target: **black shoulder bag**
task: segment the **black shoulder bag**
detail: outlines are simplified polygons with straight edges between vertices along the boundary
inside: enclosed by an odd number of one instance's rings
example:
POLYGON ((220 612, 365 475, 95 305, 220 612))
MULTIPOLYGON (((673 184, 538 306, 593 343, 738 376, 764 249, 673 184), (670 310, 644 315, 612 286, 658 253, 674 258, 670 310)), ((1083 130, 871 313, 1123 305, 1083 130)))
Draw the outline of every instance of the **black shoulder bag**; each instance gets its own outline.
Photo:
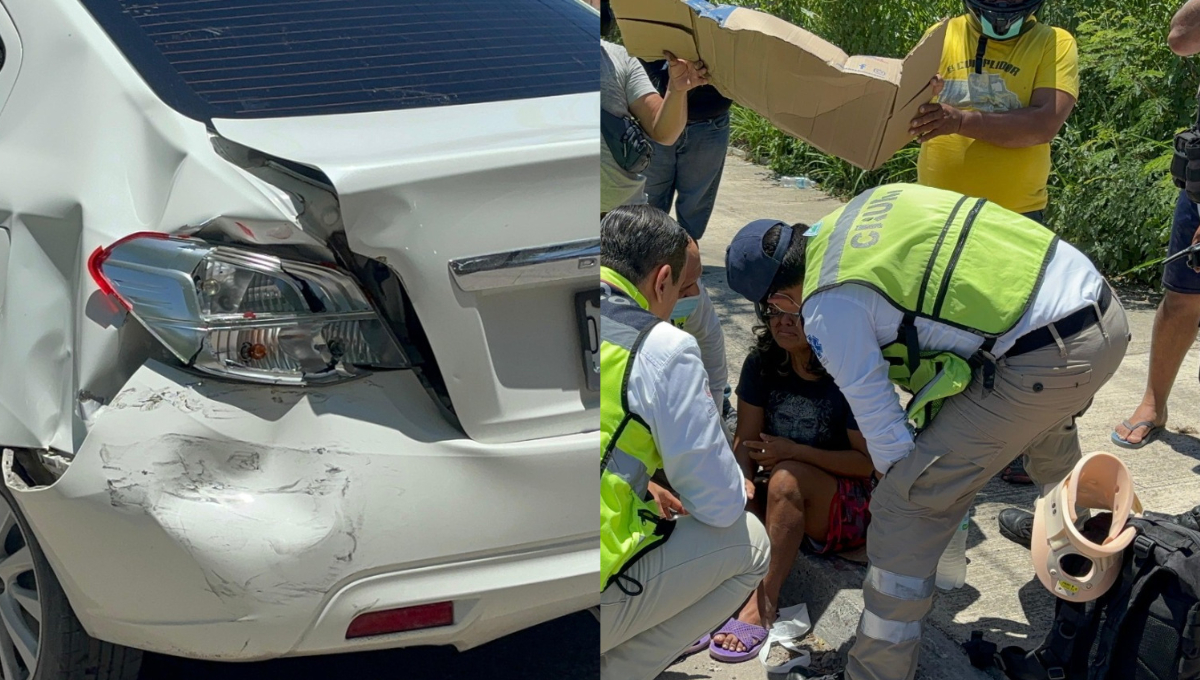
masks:
POLYGON ((648 167, 654 150, 645 132, 632 116, 621 117, 610 113, 601 108, 601 128, 602 136, 617 164, 629 173, 640 174, 648 167))
POLYGON ((1178 188, 1183 189, 1193 203, 1200 203, 1200 111, 1198 111, 1198 118, 1191 128, 1176 135, 1174 142, 1174 153, 1171 166, 1171 173, 1175 184, 1178 188))

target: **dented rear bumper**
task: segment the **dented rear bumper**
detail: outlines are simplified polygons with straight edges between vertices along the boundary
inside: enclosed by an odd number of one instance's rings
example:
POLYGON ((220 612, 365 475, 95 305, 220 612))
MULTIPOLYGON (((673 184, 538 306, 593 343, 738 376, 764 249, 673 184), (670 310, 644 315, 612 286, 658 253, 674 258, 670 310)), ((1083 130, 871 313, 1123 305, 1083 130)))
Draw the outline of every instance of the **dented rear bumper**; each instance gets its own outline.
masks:
POLYGON ((597 603, 598 542, 587 504, 553 502, 588 495, 596 436, 588 433, 512 444, 486 445, 465 439, 438 414, 414 375, 400 371, 322 388, 296 389, 238 385, 207 380, 152 362, 139 369, 113 400, 94 415, 86 438, 66 472, 52 485, 32 489, 5 475, 85 629, 96 638, 143 649, 196 658, 238 660, 424 644, 451 644, 463 649, 597 603), (453 599, 454 626, 346 641, 345 629, 358 613, 453 599))

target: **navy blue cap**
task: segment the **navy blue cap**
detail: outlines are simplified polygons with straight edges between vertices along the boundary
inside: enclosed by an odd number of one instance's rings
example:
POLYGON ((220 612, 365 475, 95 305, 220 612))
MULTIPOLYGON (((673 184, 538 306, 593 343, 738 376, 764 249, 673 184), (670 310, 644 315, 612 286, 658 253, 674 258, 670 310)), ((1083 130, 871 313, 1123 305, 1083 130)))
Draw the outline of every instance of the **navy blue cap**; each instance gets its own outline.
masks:
POLYGON ((760 302, 765 298, 787 252, 793 237, 792 226, 778 220, 760 219, 749 223, 740 230, 727 248, 726 257, 727 282, 731 289, 753 302, 760 302), (763 246, 763 240, 767 232, 776 225, 781 225, 780 239, 773 256, 767 254, 763 246))

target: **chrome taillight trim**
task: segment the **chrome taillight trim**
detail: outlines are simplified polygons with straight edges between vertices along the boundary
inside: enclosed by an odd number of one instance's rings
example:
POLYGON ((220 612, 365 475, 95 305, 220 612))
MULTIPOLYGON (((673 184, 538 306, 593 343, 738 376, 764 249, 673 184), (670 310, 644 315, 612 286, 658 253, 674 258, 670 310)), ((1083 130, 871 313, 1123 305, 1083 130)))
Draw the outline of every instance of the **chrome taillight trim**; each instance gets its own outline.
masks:
POLYGON ((599 274, 600 242, 599 237, 551 245, 455 259, 449 262, 449 269, 457 285, 466 292, 478 292, 555 282, 569 282, 597 278, 599 274))

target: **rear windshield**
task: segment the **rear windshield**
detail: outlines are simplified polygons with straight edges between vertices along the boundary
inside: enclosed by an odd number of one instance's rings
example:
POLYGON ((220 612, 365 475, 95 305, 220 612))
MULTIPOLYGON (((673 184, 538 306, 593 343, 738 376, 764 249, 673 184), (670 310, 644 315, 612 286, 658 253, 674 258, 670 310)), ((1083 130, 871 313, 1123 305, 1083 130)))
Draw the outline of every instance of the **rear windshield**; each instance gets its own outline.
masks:
POLYGON ((194 119, 301 116, 443 106, 555 96, 599 90, 598 16, 575 0, 81 0, 161 99, 194 119))

